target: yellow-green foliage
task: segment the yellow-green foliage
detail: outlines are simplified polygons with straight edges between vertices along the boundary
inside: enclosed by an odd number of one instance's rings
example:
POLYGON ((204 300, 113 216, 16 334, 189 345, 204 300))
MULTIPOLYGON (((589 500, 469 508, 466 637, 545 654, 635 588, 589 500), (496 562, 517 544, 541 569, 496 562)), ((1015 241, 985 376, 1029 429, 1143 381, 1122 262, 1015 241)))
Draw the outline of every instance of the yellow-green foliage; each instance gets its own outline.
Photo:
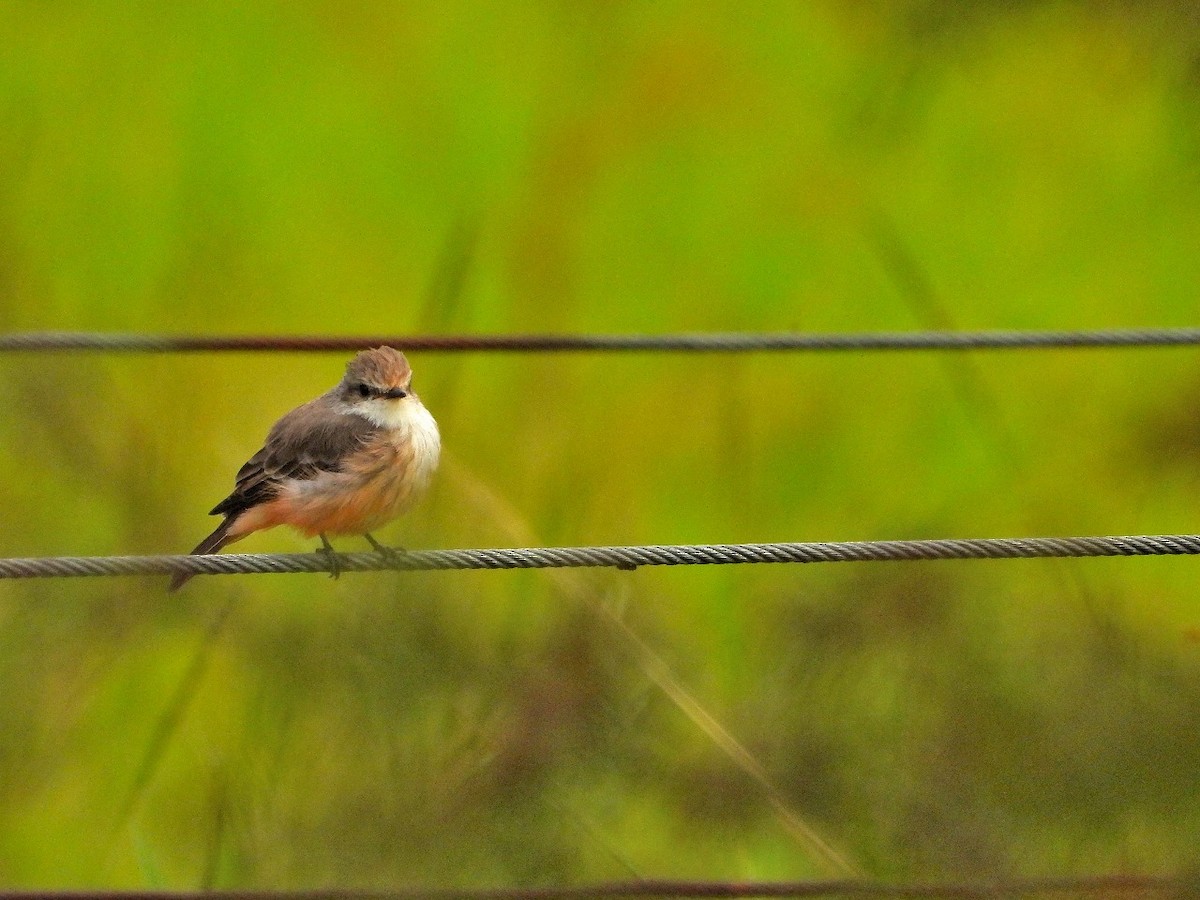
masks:
MULTIPOLYGON (((1186 3, 892 3, 5 3, 0 12, 0 329, 86 329, 196 333, 626 332, 1196 325, 1200 288, 1200 33, 1186 3)), ((343 886, 552 884, 637 877, 777 878, 857 872, 886 878, 1185 869, 1200 839, 1199 562, 1152 559, 649 570, 626 573, 444 573, 198 578, 174 598, 153 578, 0 583, 0 886, 343 886)), ((433 497, 380 537, 405 548, 1198 531, 1200 461, 1195 349, 1141 351, 705 356, 412 354, 418 389, 442 425, 447 458, 433 497)), ((213 527, 205 515, 277 416, 338 380, 345 355, 7 355, 0 358, 0 556, 184 552, 213 527)), ((283 531, 246 540, 245 551, 302 551, 310 545, 283 531)))

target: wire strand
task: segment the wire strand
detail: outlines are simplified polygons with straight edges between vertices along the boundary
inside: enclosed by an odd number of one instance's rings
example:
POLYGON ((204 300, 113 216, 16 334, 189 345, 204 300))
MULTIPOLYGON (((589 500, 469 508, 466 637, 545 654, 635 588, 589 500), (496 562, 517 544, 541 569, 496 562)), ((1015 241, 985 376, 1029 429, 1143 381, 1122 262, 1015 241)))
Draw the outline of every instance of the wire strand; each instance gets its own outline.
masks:
POLYGON ((265 574, 358 571, 403 571, 508 569, 590 568, 613 567, 624 571, 649 566, 1009 559, 1200 555, 1200 535, 1135 535, 1121 536, 905 540, 867 541, 465 549, 352 553, 172 555, 15 558, 0 559, 0 578, 25 578, 197 574, 265 574))
POLYGON ((558 334, 459 335, 290 336, 145 335, 139 334, 43 331, 0 334, 0 352, 96 351, 105 352, 179 352, 258 351, 307 352, 353 351, 384 345, 415 351, 538 352, 588 352, 635 351, 715 353, 787 351, 952 351, 1042 349, 1158 348, 1200 345, 1200 327, 1129 329, 1029 331, 1005 330, 830 333, 774 332, 576 335, 558 334))
POLYGON ((1189 896, 1195 887, 1188 879, 1164 875, 1121 875, 1011 879, 974 883, 889 883, 859 880, 771 882, 746 882, 647 880, 576 886, 517 888, 401 888, 386 890, 365 890, 330 888, 293 891, 247 890, 191 891, 0 891, 0 900, 215 900, 411 900, 575 900, 599 900, 603 898, 802 898, 825 897, 902 898, 909 900, 995 900, 999 898, 1061 895, 1114 896, 1156 895, 1189 896))

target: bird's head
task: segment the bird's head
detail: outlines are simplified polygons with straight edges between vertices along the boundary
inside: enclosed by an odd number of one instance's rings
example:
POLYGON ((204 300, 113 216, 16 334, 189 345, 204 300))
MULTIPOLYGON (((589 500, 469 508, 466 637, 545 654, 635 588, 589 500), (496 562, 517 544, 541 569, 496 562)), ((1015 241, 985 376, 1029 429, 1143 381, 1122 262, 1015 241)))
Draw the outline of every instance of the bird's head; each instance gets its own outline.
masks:
POLYGON ((361 415, 381 425, 390 425, 403 418, 406 407, 421 404, 411 387, 412 370, 404 354, 385 346, 360 352, 348 363, 345 375, 337 389, 339 399, 348 406, 348 411, 361 415))

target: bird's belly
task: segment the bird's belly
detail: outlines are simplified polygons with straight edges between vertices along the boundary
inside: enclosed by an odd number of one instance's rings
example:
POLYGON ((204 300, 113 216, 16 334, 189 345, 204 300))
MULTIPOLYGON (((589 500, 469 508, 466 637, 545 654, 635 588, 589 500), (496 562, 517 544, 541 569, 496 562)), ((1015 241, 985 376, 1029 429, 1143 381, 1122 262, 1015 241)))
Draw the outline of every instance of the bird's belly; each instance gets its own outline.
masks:
POLYGON ((310 537, 319 534, 333 535, 362 534, 380 527, 401 514, 414 501, 413 491, 400 472, 385 471, 368 478, 348 477, 341 473, 299 483, 281 498, 288 508, 283 518, 285 522, 310 537))
POLYGON ((437 457, 435 448, 431 459, 427 459, 422 447, 414 441, 382 441, 364 451, 357 464, 342 472, 326 473, 311 480, 291 482, 276 502, 284 506, 280 519, 308 536, 362 534, 380 527, 405 512, 428 486, 437 457))
POLYGON ((237 540, 252 532, 286 524, 308 536, 361 534, 375 530, 406 511, 428 487, 439 460, 440 442, 436 424, 423 407, 416 407, 414 423, 407 429, 397 429, 366 444, 348 460, 340 471, 322 473, 310 479, 287 481, 281 484, 275 497, 240 514, 229 530, 229 540, 237 540))

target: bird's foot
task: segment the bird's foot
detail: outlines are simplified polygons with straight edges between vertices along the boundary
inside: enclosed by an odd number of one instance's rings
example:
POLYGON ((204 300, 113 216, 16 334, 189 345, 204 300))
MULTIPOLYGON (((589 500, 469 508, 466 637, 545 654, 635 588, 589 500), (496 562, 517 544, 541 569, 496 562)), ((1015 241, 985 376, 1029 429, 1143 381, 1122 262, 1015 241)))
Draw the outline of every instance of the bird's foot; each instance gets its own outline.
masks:
POLYGON ((391 564, 397 564, 406 552, 403 548, 393 548, 385 546, 379 543, 370 533, 366 533, 364 536, 378 554, 391 564))
POLYGON ((316 548, 314 552, 325 557, 328 563, 330 571, 330 578, 337 579, 341 576, 342 568, 340 558, 323 533, 320 536, 322 543, 321 547, 316 548))

